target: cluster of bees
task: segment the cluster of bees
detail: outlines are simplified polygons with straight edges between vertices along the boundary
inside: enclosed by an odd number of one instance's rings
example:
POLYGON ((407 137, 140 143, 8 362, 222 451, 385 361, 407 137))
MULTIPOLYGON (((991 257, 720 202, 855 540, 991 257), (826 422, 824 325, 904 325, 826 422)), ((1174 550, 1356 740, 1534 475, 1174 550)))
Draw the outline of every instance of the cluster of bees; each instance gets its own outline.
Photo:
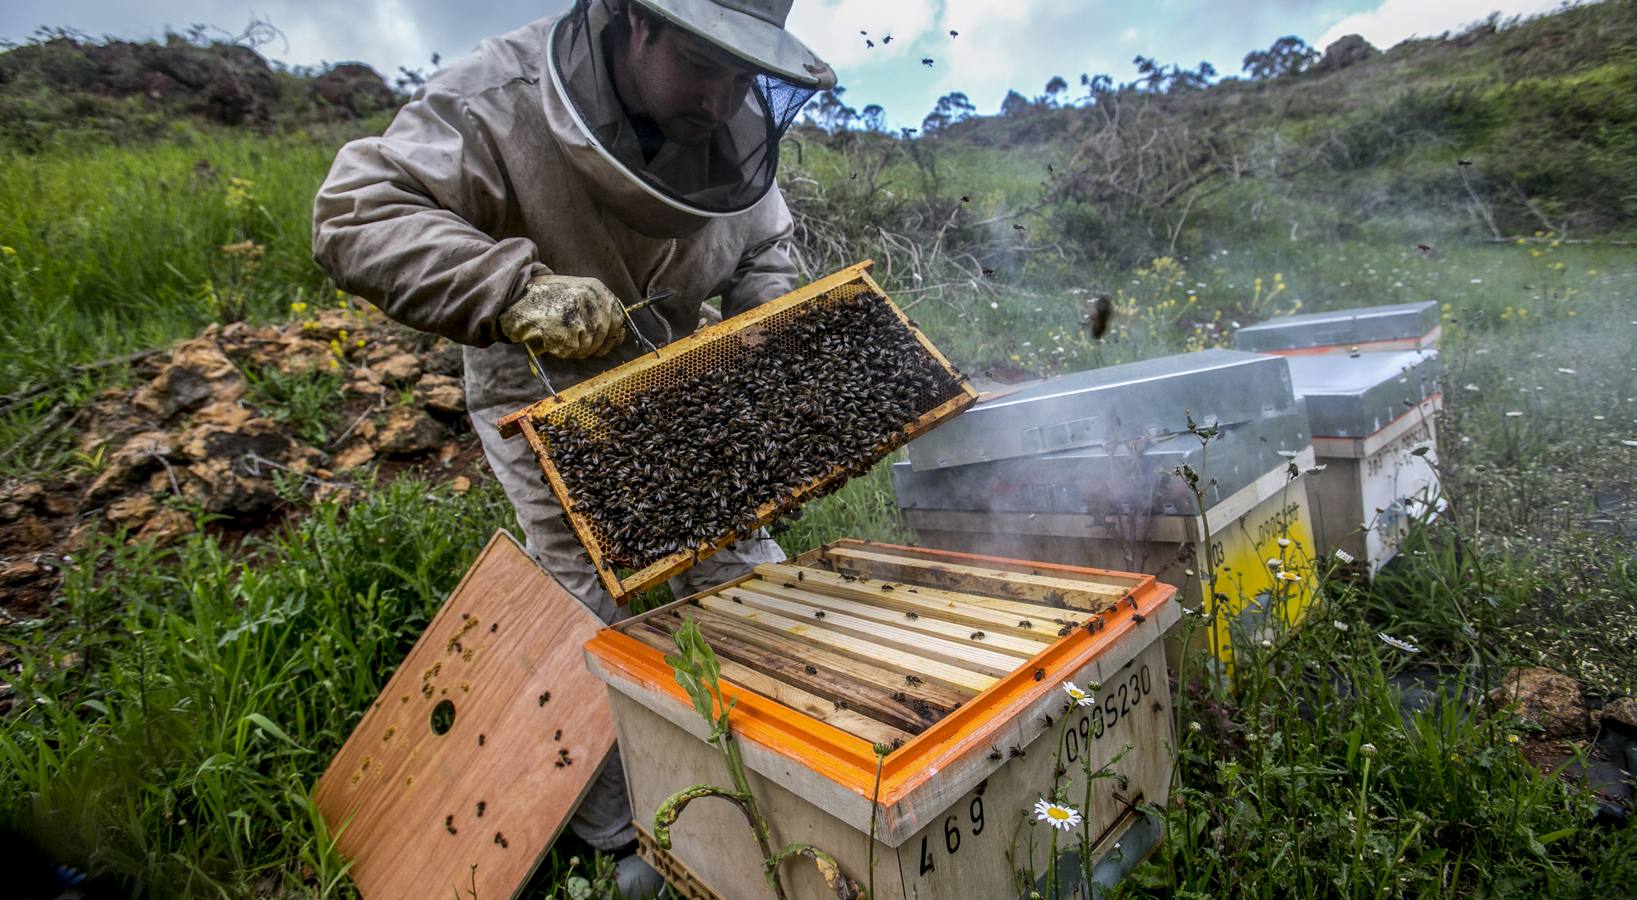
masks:
POLYGON ((731 358, 629 397, 602 396, 586 401, 589 417, 565 416, 542 425, 547 452, 567 488, 573 510, 590 521, 606 564, 638 570, 680 551, 701 551, 724 537, 743 538, 761 524, 759 512, 772 503, 778 514, 794 509, 797 489, 833 490, 906 439, 904 428, 960 392, 959 382, 928 353, 881 297, 864 296, 816 305, 787 320, 765 322, 763 330, 743 337, 731 358))

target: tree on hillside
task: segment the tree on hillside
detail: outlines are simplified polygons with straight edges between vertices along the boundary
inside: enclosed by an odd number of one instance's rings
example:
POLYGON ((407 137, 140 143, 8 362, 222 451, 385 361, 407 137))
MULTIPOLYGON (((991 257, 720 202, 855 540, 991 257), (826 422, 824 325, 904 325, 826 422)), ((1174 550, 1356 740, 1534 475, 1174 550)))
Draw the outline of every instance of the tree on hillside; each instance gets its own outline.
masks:
POLYGON ((922 131, 929 134, 941 130, 949 125, 975 114, 975 107, 964 92, 953 92, 939 98, 933 110, 923 119, 922 131))
POLYGON ((1027 112, 1031 105, 1029 100, 1016 90, 1009 90, 1000 106, 1000 116, 1007 118, 1017 117, 1027 112))
POLYGON ((1243 62, 1243 71, 1254 79, 1262 79, 1297 74, 1309 68, 1319 57, 1319 53, 1296 36, 1284 36, 1275 41, 1267 50, 1253 51, 1245 56, 1243 62))
POLYGON ((834 133, 852 126, 858 119, 858 111, 846 104, 842 98, 846 89, 839 85, 832 89, 820 92, 804 112, 809 121, 824 131, 834 133))
POLYGON ((884 108, 878 104, 869 104, 864 107, 860 116, 860 123, 866 131, 885 133, 887 128, 884 108))
POLYGON ((1082 72, 1079 82, 1087 91, 1086 99, 1092 100, 1103 94, 1113 91, 1115 86, 1112 77, 1106 74, 1089 75, 1082 72))
POLYGON ((1068 90, 1068 83, 1063 77, 1054 75, 1046 84, 1044 88, 1044 93, 1041 99, 1043 105, 1060 106, 1060 97, 1068 90))

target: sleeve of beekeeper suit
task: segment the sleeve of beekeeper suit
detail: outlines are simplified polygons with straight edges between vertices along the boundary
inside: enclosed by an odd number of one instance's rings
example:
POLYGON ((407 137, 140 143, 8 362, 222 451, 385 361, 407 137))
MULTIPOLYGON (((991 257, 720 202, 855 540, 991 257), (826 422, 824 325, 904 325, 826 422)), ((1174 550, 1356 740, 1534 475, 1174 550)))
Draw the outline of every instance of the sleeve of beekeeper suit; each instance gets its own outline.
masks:
POLYGON ((340 150, 314 203, 313 257, 341 288, 370 300, 395 321, 469 345, 486 346, 501 338, 496 317, 523 292, 529 278, 550 273, 530 240, 515 237, 497 240, 493 236, 507 209, 505 182, 491 134, 472 116, 461 96, 431 88, 405 104, 382 136, 352 141, 340 150))
POLYGON ((732 276, 718 291, 722 299, 722 315, 727 318, 794 290, 797 272, 788 252, 788 246, 793 234, 793 223, 791 215, 779 189, 775 185, 758 205, 744 215, 754 217, 748 235, 746 248, 732 276))

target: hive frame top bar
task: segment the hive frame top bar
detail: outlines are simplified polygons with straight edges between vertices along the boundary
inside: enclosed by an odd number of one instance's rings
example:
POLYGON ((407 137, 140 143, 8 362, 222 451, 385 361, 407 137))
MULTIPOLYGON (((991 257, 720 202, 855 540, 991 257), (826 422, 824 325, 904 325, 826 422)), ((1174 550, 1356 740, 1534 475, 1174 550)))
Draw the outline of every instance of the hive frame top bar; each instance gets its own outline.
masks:
MULTIPOLYGON (((885 757, 879 782, 880 840, 895 847, 923 826, 928 812, 948 806, 932 799, 962 796, 1004 763, 990 759, 991 747, 1028 742, 1046 728, 1041 713, 1060 711, 1063 680, 1098 658, 1120 666, 1181 617, 1173 588, 1148 575, 1043 563, 1030 563, 971 554, 844 540, 802 557, 801 563, 839 548, 882 551, 965 566, 1007 569, 1024 578, 1033 575, 1104 579, 1125 589, 1108 607, 1081 613, 1100 622, 1096 628, 1075 627, 1027 662, 885 757)), ((808 799, 862 831, 869 828, 876 763, 873 746, 867 741, 722 678, 724 698, 734 700, 733 726, 749 768, 781 784, 796 776, 808 799)), ((606 682, 696 735, 704 735, 703 724, 658 651, 621 632, 649 616, 675 610, 757 576, 751 575, 603 629, 586 646, 587 666, 606 682)))
MULTIPOLYGON (((620 385, 661 372, 679 358, 723 339, 734 339, 740 332, 857 282, 862 292, 880 297, 920 346, 959 385, 953 397, 905 425, 902 438, 877 449, 877 458, 961 412, 977 400, 977 393, 867 273, 874 261, 865 260, 667 345, 501 418, 497 423, 498 432, 507 439, 522 433, 539 461, 545 477, 604 586, 619 605, 625 605, 633 594, 657 585, 734 542, 733 534, 723 534, 691 550, 679 550, 623 578, 602 552, 592 523, 578 511, 568 485, 548 454, 539 426, 556 414, 573 411, 576 404, 616 390, 620 385)), ((768 502, 756 511, 755 526, 765 525, 784 510, 798 506, 847 473, 848 465, 839 463, 831 472, 798 488, 786 499, 768 502)))
POLYGON ((1224 349, 1213 349, 1068 374, 1001 395, 973 407, 958 421, 908 445, 912 468, 920 471, 1186 432, 1188 415, 1201 425, 1227 425, 1282 414, 1296 407, 1287 367, 1281 358, 1224 349))
POLYGON ((1253 351, 1274 351, 1352 345, 1366 345, 1379 342, 1416 340, 1439 328, 1438 304, 1434 301, 1415 302, 1311 313, 1280 317, 1239 329, 1234 336, 1237 349, 1253 351))

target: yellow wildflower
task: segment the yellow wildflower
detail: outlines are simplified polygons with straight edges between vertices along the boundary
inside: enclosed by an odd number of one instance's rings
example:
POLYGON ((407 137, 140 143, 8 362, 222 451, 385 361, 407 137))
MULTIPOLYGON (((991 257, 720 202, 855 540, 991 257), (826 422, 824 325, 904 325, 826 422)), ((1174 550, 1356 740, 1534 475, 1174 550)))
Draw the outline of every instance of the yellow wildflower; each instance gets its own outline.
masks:
POLYGON ((0 245, 0 255, 11 256, 16 255, 16 250, 10 246, 0 245))

